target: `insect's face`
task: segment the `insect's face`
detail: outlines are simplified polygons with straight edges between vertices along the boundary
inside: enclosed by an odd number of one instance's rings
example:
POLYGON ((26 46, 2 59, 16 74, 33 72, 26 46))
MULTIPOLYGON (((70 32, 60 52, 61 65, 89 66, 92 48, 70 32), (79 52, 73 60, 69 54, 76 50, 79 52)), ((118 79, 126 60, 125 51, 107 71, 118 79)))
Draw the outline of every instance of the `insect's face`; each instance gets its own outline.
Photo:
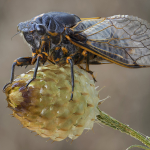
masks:
POLYGON ((39 24, 38 24, 35 22, 28 21, 26 22, 22 22, 18 24, 17 28, 18 32, 22 33, 24 37, 28 44, 30 44, 33 48, 38 49, 40 48, 41 42, 41 37, 46 34, 46 29, 43 25, 39 24))

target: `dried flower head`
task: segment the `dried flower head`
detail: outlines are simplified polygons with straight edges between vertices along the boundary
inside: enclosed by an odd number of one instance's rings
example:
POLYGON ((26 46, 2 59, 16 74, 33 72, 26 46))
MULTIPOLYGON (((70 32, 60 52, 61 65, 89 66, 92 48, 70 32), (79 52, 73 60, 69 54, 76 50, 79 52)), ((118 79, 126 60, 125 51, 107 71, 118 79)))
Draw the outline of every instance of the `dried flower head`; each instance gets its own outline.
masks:
POLYGON ((95 86, 93 81, 89 79, 87 73, 81 70, 74 69, 75 84, 74 91, 73 101, 69 101, 71 94, 71 82, 70 67, 66 66, 62 68, 55 65, 49 65, 45 66, 39 67, 36 79, 26 88, 25 87, 26 83, 31 79, 33 75, 34 69, 31 70, 24 74, 19 75, 10 86, 8 86, 5 92, 7 97, 8 106, 13 110, 13 114, 16 118, 20 120, 24 127, 28 128, 30 130, 37 132, 40 136, 45 137, 49 137, 55 141, 60 141, 68 137, 73 140, 80 136, 84 129, 92 129, 95 120, 98 113, 97 107, 99 100, 98 95, 98 91, 95 90, 95 86))

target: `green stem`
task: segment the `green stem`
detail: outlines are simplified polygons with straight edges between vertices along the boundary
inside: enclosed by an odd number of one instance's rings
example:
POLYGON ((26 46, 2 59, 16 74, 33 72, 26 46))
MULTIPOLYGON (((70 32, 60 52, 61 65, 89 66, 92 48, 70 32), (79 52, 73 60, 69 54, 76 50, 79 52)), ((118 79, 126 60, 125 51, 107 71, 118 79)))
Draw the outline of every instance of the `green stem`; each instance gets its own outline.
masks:
POLYGON ((108 115, 102 111, 97 107, 100 113, 101 114, 97 115, 97 119, 102 123, 105 125, 106 125, 116 130, 118 130, 131 136, 140 141, 148 147, 150 148, 150 142, 149 138, 145 137, 138 132, 134 130, 128 126, 120 122, 108 115))
POLYGON ((138 148, 145 149, 146 150, 150 150, 150 149, 144 146, 138 145, 133 145, 129 147, 125 150, 128 150, 135 147, 138 148))

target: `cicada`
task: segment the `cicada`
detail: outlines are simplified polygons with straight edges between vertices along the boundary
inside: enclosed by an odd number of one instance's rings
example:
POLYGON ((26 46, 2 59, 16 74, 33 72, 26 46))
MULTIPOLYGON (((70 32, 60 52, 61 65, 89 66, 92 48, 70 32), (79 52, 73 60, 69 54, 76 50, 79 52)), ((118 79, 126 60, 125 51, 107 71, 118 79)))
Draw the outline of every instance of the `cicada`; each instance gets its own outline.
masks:
POLYGON ((96 18, 80 18, 76 15, 62 12, 50 12, 41 14, 28 21, 19 23, 17 27, 18 33, 16 34, 22 34, 25 40, 29 45, 31 49, 32 53, 32 57, 21 57, 15 60, 12 67, 10 82, 5 85, 3 89, 4 91, 7 86, 13 82, 14 76, 14 72, 15 66, 23 66, 34 65, 36 62, 36 65, 33 77, 27 84, 26 87, 36 78, 38 67, 40 63, 44 64, 48 61, 51 63, 61 66, 68 64, 70 64, 71 68, 71 83, 72 87, 71 100, 73 99, 74 83, 74 75, 73 68, 75 64, 80 68, 85 70, 92 75, 93 79, 96 81, 92 71, 88 68, 90 64, 95 64, 114 63, 121 66, 131 68, 137 68, 150 67, 150 25, 148 22, 141 19, 137 17, 125 15, 117 15, 105 18, 98 17, 96 18), (85 68, 80 65, 82 64, 86 64, 85 68))

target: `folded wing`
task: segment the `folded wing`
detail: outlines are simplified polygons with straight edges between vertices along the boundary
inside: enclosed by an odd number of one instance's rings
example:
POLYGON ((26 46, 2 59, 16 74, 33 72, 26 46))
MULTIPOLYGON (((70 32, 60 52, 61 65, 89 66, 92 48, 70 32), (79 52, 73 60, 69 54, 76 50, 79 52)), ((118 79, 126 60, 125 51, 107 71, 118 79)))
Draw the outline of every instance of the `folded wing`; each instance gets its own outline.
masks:
POLYGON ((73 36, 71 38, 72 40, 83 48, 83 47, 90 52, 99 56, 111 62, 112 62, 128 67, 149 67, 150 65, 150 25, 148 22, 136 17, 125 15, 118 15, 106 18, 84 20, 80 22, 75 26, 71 28, 74 32, 74 33, 79 35, 78 37, 82 36, 86 39, 85 41, 77 40, 77 35, 75 39, 73 36))

